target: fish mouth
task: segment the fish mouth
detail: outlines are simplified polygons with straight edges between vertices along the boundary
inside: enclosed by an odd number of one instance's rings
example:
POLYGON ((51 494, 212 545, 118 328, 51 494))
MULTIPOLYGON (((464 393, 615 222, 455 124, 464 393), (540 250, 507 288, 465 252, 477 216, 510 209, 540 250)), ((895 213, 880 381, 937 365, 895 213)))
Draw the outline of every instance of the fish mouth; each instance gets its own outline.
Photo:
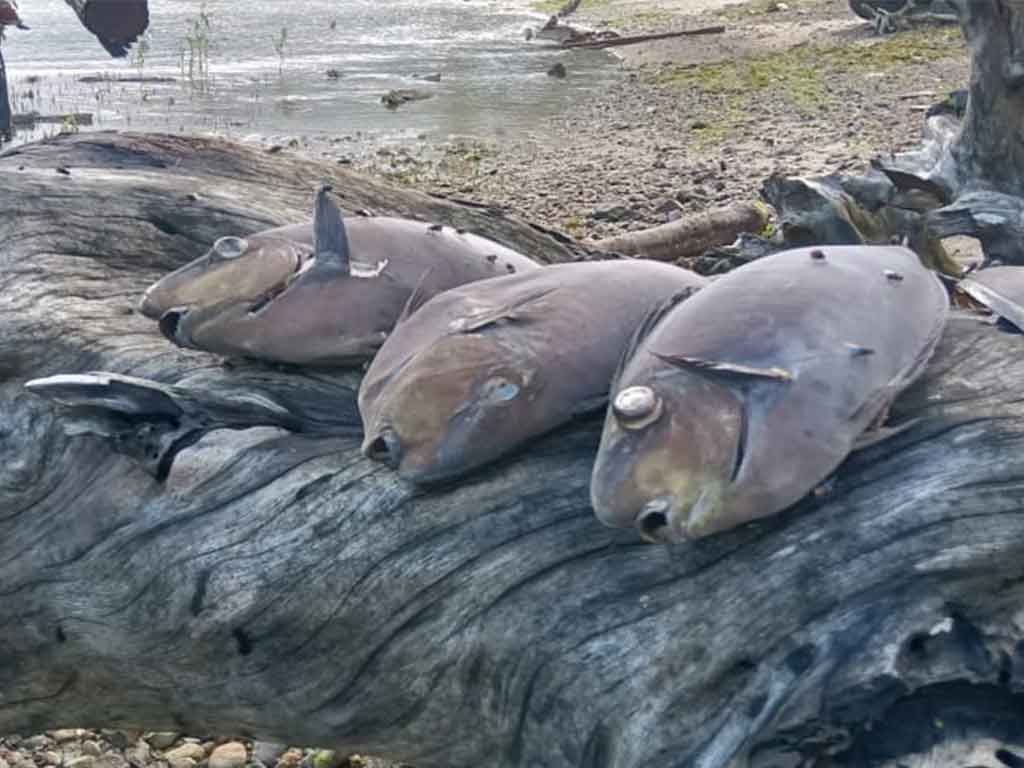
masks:
POLYGON ((650 543, 670 543, 674 538, 671 534, 672 529, 671 522, 672 504, 667 498, 657 498, 645 504, 636 517, 634 523, 641 538, 650 543))
POLYGON ((646 503, 635 518, 634 525, 642 539, 650 543, 677 543, 702 537, 710 533, 709 529, 714 523, 715 514, 718 510, 717 495, 706 487, 689 506, 681 509, 675 504, 671 496, 661 496, 646 503))
POLYGON ((179 346, 189 348, 195 348, 188 336, 183 332, 182 323, 189 313, 189 307, 176 307, 168 310, 161 315, 158 322, 159 329, 164 336, 173 343, 179 346))
POLYGON ((393 470, 399 470, 402 454, 401 443, 396 432, 389 428, 383 428, 374 435, 367 435, 361 449, 364 456, 371 460, 383 463, 393 470))

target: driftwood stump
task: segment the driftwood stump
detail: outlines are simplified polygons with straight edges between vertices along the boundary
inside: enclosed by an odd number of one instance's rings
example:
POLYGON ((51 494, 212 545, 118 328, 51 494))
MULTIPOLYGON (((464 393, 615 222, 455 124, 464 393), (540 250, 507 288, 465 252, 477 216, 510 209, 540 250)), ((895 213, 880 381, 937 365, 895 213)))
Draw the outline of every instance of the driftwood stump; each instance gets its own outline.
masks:
POLYGON ((1024 264, 1024 131, 1024 3, 1019 0, 956 0, 963 30, 972 56, 972 71, 966 110, 962 122, 942 111, 929 117, 923 150, 882 158, 875 165, 890 178, 902 195, 914 195, 925 214, 926 225, 933 236, 970 235, 980 240, 988 260, 1024 264))
MULTIPOLYGON (((214 237, 307 218, 313 188, 327 178, 347 205, 460 225, 552 262, 588 256, 571 243, 494 211, 432 199, 327 166, 201 139, 83 133, 23 147, 0 158, 0 446, 0 732, 32 732, 58 726, 126 726, 246 735, 390 756, 419 766, 750 766, 918 764, 911 755, 938 748, 1011 760, 1024 742, 1024 405, 1017 390, 1024 373, 1024 338, 967 316, 953 319, 929 373, 897 403, 895 420, 920 419, 914 428, 845 462, 828 496, 811 498, 781 516, 688 546, 652 546, 598 524, 588 504, 588 484, 600 423, 581 422, 462 482, 426 493, 359 455, 353 377, 248 366, 227 368, 210 355, 174 348, 131 309, 148 282, 203 250, 214 237), (109 410, 71 413, 23 389, 29 378, 101 369, 162 382, 172 394, 285 413, 289 430, 267 427, 194 433, 160 482, 116 440, 65 433, 65 428, 111 423, 109 410)), ((178 429, 176 412, 160 396, 136 413, 120 413, 122 433, 178 429)))

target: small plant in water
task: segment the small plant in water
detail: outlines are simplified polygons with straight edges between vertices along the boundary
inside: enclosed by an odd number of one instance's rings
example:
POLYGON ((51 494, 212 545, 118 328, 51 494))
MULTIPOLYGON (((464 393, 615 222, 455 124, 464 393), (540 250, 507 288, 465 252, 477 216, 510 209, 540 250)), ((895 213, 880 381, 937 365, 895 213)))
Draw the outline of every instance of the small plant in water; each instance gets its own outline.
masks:
POLYGON ((140 80, 144 77, 145 56, 150 48, 150 35, 148 30, 138 41, 134 47, 131 59, 131 64, 137 69, 140 80))
POLYGON ((283 68, 285 63, 287 36, 288 32, 286 24, 281 27, 281 28, 279 37, 275 40, 274 45, 275 50, 279 58, 279 77, 283 77, 283 68))
POLYGON ((212 26, 212 17, 207 8, 206 0, 201 0, 198 17, 190 21, 190 28, 184 36, 184 44, 179 51, 179 66, 182 77, 187 79, 191 86, 201 91, 207 91, 209 87, 209 68, 210 34, 212 26))

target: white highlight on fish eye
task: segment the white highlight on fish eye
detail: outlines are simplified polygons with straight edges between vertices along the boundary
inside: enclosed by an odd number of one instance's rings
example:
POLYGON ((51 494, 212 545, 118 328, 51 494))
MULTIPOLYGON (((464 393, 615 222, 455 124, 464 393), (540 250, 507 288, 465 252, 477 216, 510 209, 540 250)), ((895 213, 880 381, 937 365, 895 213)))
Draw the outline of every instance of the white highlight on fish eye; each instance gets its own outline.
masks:
POLYGON ((481 400, 501 403, 508 402, 516 398, 520 391, 520 387, 514 383, 502 377, 494 377, 485 382, 481 395, 481 400))
POLYGON ((617 416, 632 420, 645 417, 649 415, 654 411, 657 404, 657 399, 652 389, 646 386, 635 386, 622 390, 616 397, 612 406, 617 416))
POLYGON ((248 248, 248 244, 246 240, 238 237, 229 236, 219 238, 214 244, 213 250, 218 257, 224 259, 233 259, 242 255, 248 248))

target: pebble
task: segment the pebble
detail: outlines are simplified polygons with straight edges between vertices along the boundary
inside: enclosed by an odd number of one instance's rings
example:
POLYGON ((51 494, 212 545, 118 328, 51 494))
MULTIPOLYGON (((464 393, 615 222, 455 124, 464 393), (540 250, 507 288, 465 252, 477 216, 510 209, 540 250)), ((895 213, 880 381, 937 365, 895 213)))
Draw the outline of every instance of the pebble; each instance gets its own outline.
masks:
POLYGON ((87 733, 82 729, 63 729, 52 732, 52 738, 59 744, 80 739, 87 733))
POLYGON ((189 759, 197 761, 203 760, 206 756, 206 752, 200 744, 187 742, 175 748, 165 752, 166 759, 172 762, 176 760, 185 759, 189 759))
POLYGON ((248 758, 246 747, 242 744, 238 742, 229 742, 216 747, 211 754, 209 758, 209 768, 245 768, 248 758))
POLYGON ((169 758, 168 761, 169 768, 195 768, 198 764, 196 760, 186 757, 179 757, 175 758, 169 758))
POLYGON ((94 768, 96 761, 96 756, 90 755, 84 755, 74 758, 73 758, 65 763, 65 768, 94 768))
POLYGON ((97 757, 102 754, 102 749, 98 742, 92 739, 83 741, 81 748, 83 755, 97 757))
POLYGON ((274 767, 281 756, 287 749, 286 745, 274 742, 254 741, 252 747, 252 759, 270 768, 274 767))
POLYGON ((106 753, 100 757, 95 759, 94 768, 129 768, 129 763, 127 759, 118 753, 112 751, 106 753))
POLYGON ((151 747, 160 750, 164 750, 170 748, 179 739, 179 734, 172 732, 154 732, 144 735, 151 747))
POLYGON ((147 741, 139 739, 136 743, 125 755, 129 762, 140 765, 144 765, 150 761, 151 757, 151 748, 147 741))

